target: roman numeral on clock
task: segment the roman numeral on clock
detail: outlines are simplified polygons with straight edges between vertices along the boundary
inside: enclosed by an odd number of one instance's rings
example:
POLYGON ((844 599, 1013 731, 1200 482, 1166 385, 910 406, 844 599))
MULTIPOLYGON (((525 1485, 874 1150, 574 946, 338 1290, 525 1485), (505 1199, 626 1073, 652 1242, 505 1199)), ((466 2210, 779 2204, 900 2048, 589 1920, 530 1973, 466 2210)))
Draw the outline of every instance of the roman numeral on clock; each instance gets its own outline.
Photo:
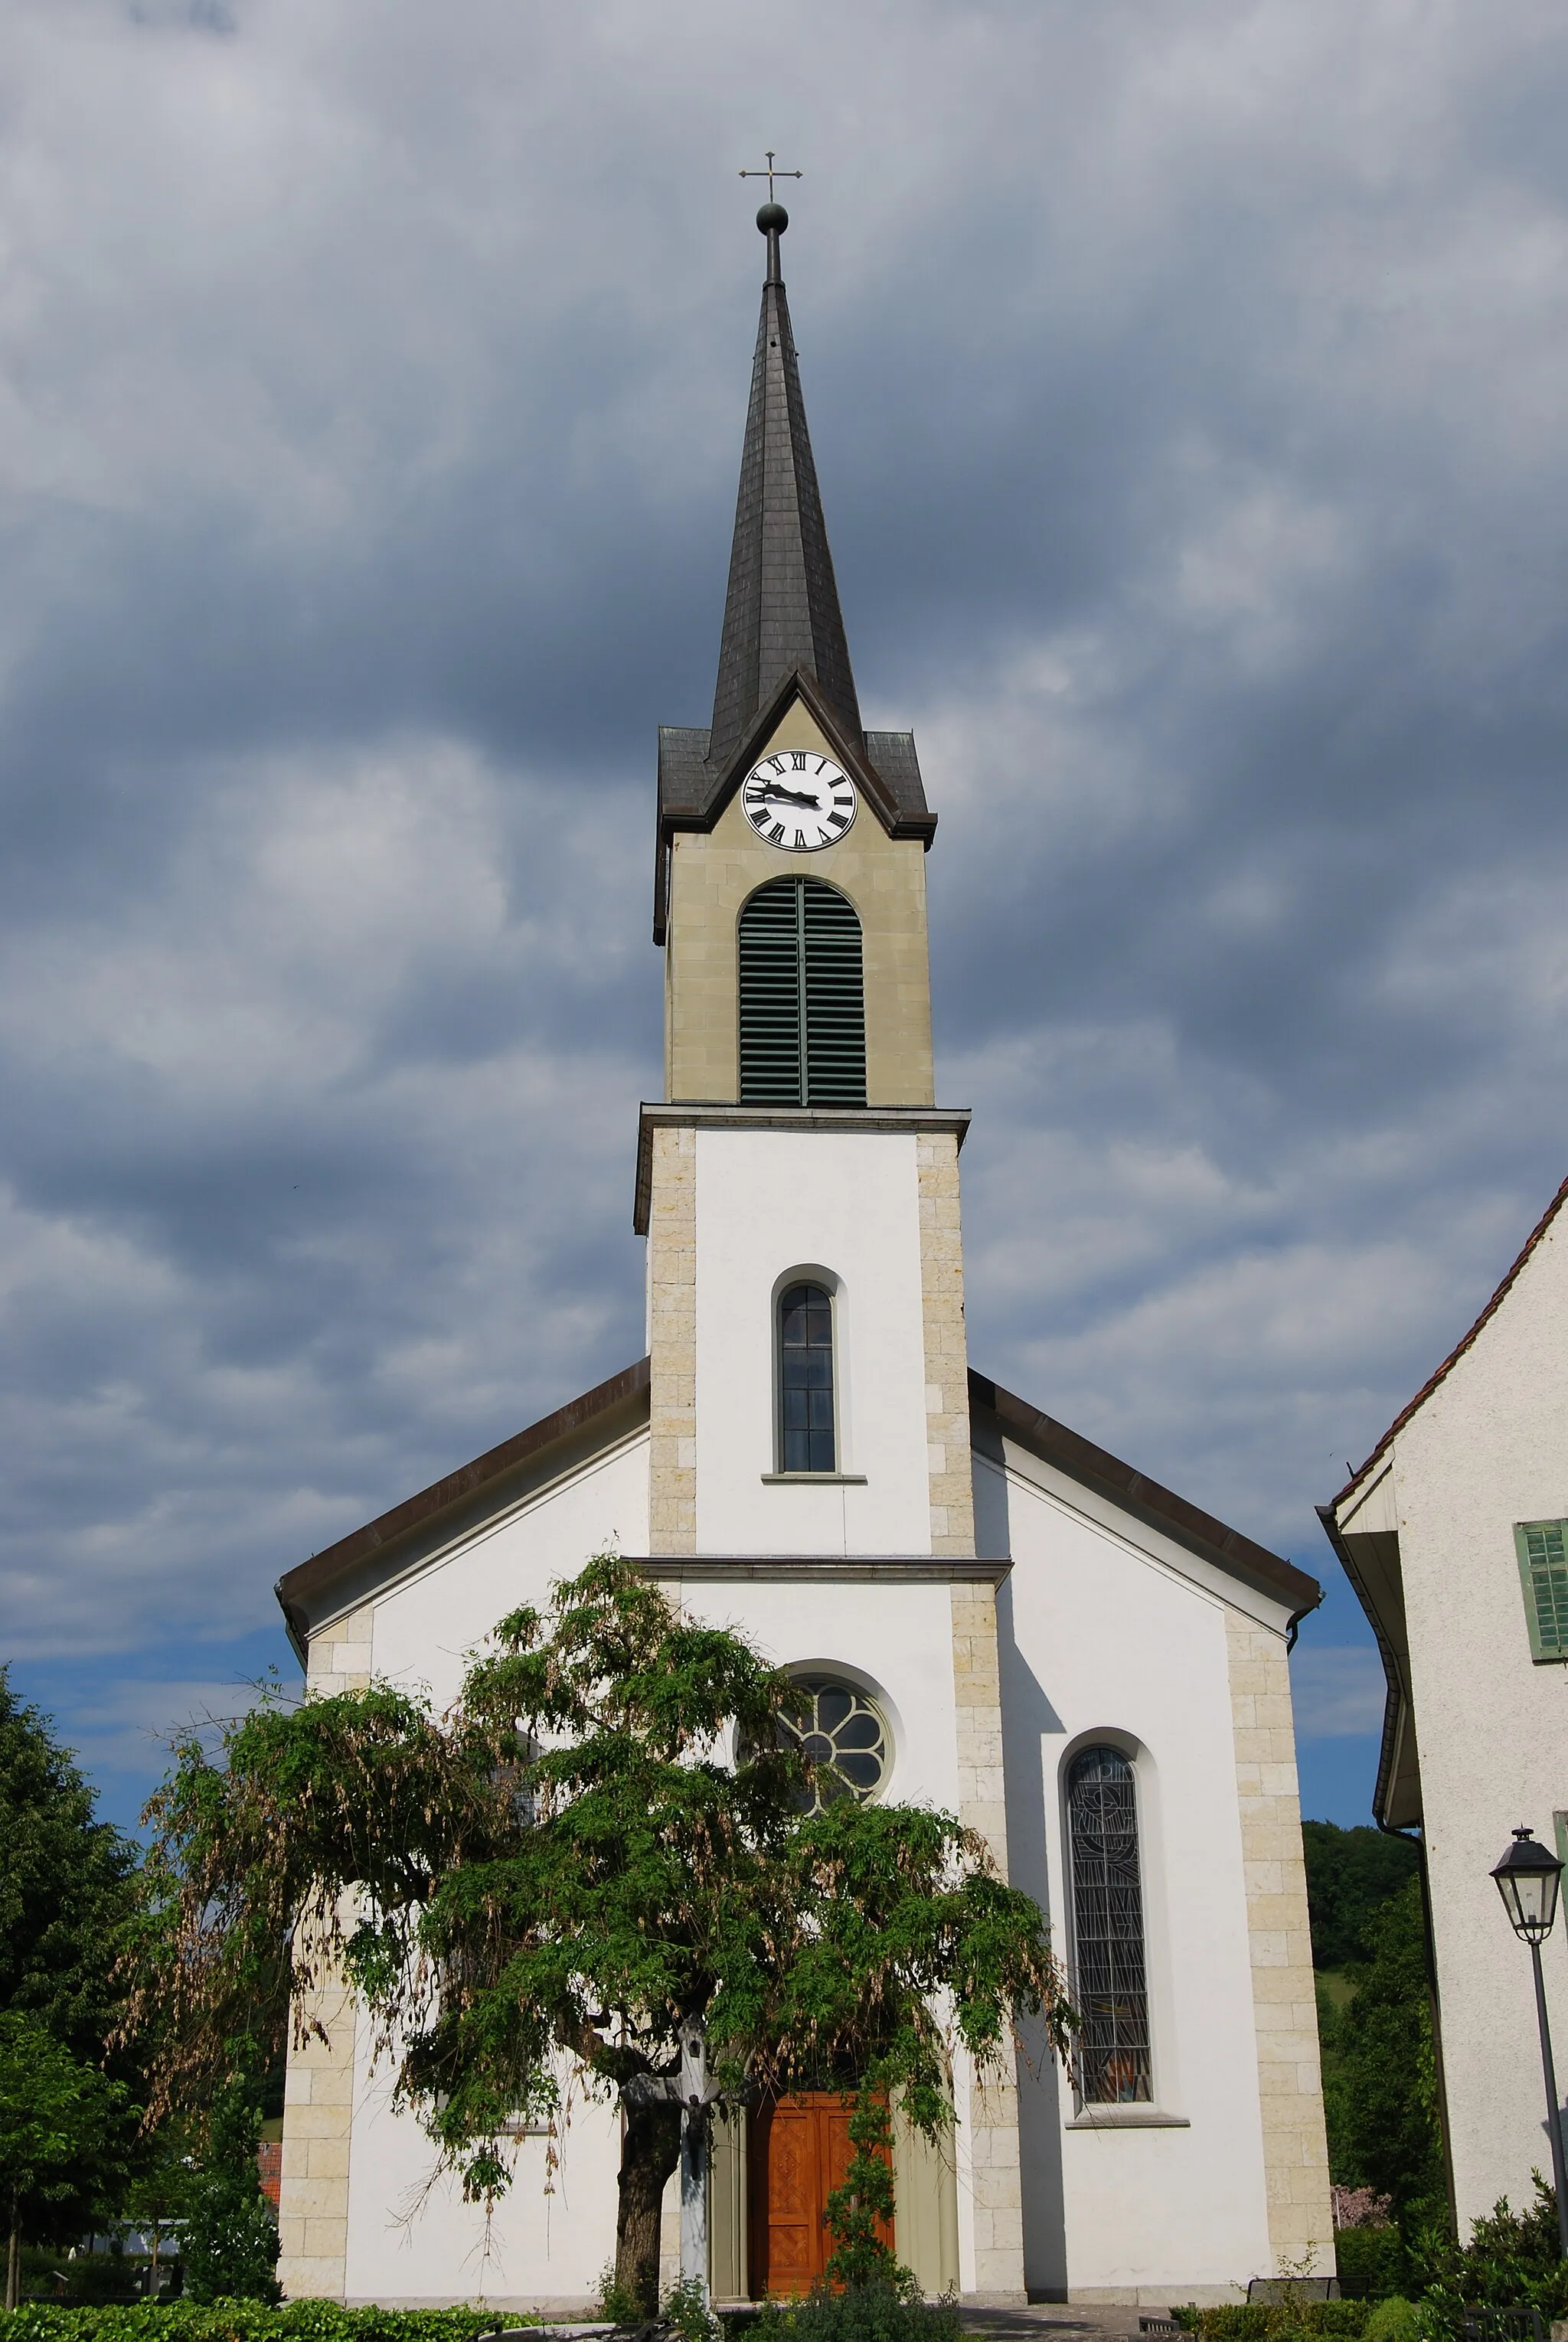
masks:
POLYGON ((771 842, 782 841, 784 836, 784 826, 782 823, 774 821, 768 834, 771 842))

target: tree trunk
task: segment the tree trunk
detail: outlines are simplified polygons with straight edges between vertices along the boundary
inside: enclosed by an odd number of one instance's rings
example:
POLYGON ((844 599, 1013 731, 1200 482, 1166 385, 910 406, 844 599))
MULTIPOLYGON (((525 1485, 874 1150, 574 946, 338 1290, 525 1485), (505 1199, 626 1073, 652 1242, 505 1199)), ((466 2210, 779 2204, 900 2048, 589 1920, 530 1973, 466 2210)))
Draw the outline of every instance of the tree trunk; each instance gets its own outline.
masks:
POLYGON ((625 2125, 620 2169, 615 2268, 616 2287, 628 2304, 634 2303, 640 2316, 650 2317, 657 2314, 662 2210, 664 2187, 680 2157, 680 2108, 668 2102, 624 2107, 625 2125))
POLYGON ((5 2307, 8 2313, 18 2307, 19 2296, 20 2252, 22 2240, 19 2201, 13 2199, 6 2271, 5 2307))

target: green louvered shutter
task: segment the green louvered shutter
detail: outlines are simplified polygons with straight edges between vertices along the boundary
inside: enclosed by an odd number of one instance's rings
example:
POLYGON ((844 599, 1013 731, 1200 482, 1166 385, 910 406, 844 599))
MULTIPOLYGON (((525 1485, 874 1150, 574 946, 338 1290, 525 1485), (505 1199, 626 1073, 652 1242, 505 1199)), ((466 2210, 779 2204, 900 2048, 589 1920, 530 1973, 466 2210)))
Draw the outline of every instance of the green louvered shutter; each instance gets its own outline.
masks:
POLYGON ((861 927, 855 910, 844 896, 819 881, 801 880, 806 1034, 805 1062, 807 1104, 833 1106, 864 1106, 866 1099, 865 1038, 861 927))
POLYGON ((760 888, 742 909, 738 939, 740 1096, 744 1103, 864 1106, 866 1095, 864 988, 860 922, 848 899, 822 882, 801 876, 781 878, 760 888))
POLYGON ((802 961, 797 881, 790 877, 764 886, 746 902, 741 915, 738 937, 740 1095, 742 1103, 803 1104, 802 1004, 801 992, 802 961))
POLYGON ((1533 1656, 1537 1664, 1568 1659, 1568 1545, 1564 1545, 1568 1522, 1556 1520, 1516 1525, 1514 1532, 1533 1656))

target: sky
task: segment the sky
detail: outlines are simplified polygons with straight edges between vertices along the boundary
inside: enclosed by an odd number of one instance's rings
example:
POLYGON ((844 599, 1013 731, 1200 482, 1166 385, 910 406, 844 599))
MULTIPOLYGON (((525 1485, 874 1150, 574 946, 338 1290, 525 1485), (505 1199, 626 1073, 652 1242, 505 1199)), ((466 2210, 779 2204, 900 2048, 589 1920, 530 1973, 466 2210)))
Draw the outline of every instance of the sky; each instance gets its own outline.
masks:
POLYGON ((743 165, 801 167, 784 255, 811 426, 865 721, 914 730, 939 829, 929 864, 939 1098, 975 1110, 964 1163, 971 1357, 982 1370, 1315 1574, 1327 1592, 1294 1656, 1305 1811, 1368 1819, 1383 1692, 1372 1641, 1313 1516, 1474 1316, 1568 1168, 1567 654, 1568 18, 1555 0, 797 0, 786 10, 740 0, 12 0, 0 21, 0 1276, 5 1347, 2 1646, 127 1823, 163 1765, 159 1735, 188 1716, 235 1713, 270 1666, 295 1678, 271 1590, 281 1571, 640 1355, 641 1251, 630 1227, 635 1105, 660 1091, 661 965, 649 936, 655 726, 708 720, 763 252, 743 165))

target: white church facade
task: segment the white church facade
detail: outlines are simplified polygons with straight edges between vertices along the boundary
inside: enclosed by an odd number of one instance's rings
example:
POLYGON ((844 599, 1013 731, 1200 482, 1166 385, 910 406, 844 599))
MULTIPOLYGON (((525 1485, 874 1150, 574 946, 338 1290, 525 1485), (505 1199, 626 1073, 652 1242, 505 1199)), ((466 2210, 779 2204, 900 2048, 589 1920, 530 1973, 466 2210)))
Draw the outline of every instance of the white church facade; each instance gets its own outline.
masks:
MULTIPOLYGON (((1286 1656, 1297 1622, 1320 1598, 1312 1578, 976 1373, 966 1354, 959 1170, 968 1114, 934 1102, 924 866, 934 832, 912 736, 863 728, 826 540, 779 265, 782 210, 766 208, 767 254, 713 726, 660 733, 654 936, 665 953, 665 1098, 641 1108, 634 1212, 647 1243, 646 1355, 611 1379, 288 1573, 278 1596, 315 1690, 385 1678, 455 1696, 465 1654, 506 1613, 614 1544, 695 1616, 737 1627, 798 1676, 852 1791, 956 1810, 1045 1910, 1084 2023, 1071 2074, 1026 2044, 1004 2077, 954 2075, 956 2124, 942 2152, 897 2134, 895 2249, 927 2287, 988 2302, 1225 2300, 1284 2261, 1333 2268, 1328 2179, 1286 1656)), ((280 2208, 285 2290, 357 2301, 582 2307, 613 2251, 619 2141, 614 2110, 591 2100, 516 2146, 517 2175, 490 2234, 453 2187, 425 2188, 432 2151, 412 2117, 394 2113, 353 2004, 325 2005, 326 2037, 290 2055, 280 2208)), ((710 2167, 710 2281, 720 2302, 800 2289, 820 2269, 822 2157, 780 2162, 779 2139, 810 2137, 812 2107, 754 2108, 720 2128, 710 2167)))

